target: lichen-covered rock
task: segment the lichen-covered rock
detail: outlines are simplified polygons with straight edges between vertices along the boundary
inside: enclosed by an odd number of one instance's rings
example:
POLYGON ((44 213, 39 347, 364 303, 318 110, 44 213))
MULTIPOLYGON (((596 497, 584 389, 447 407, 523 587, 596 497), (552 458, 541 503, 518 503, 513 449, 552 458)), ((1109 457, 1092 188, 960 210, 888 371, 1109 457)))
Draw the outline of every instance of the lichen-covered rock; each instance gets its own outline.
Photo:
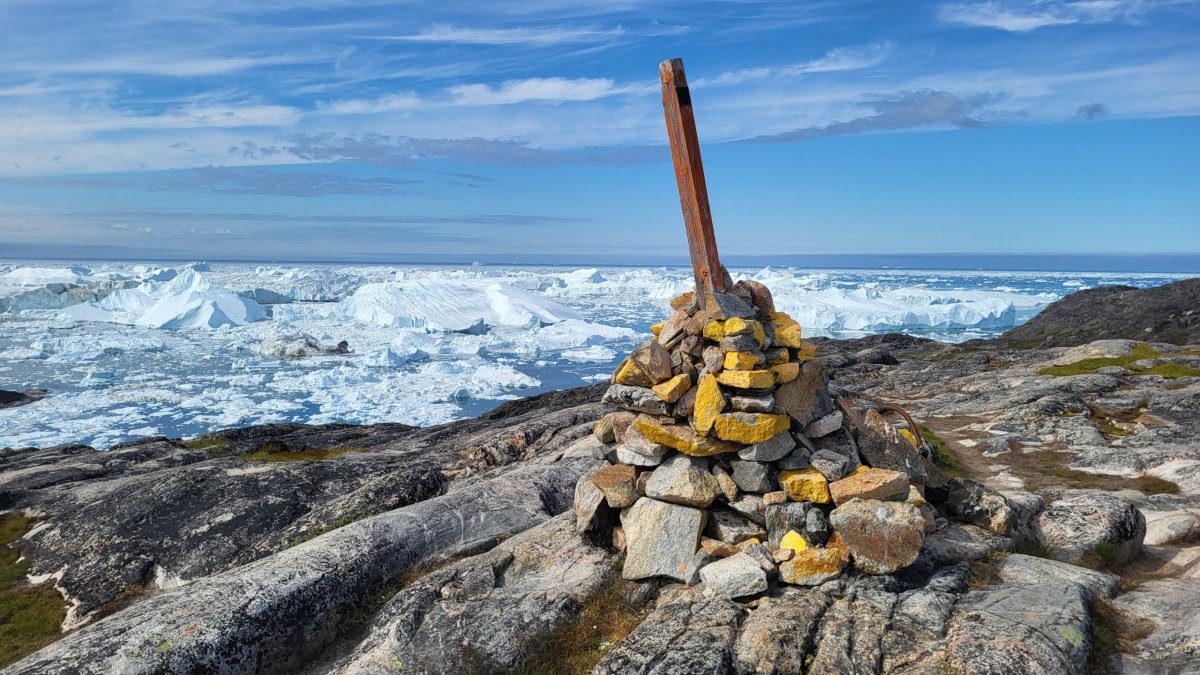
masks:
POLYGON ((828 482, 822 474, 814 468, 809 467, 800 469, 781 471, 778 475, 778 481, 791 500, 825 504, 831 503, 832 499, 829 490, 828 482))
POLYGON ((1067 491, 1064 497, 1049 504, 1037 518, 1035 525, 1037 537, 1055 559, 1071 563, 1078 562, 1087 555, 1099 555, 1107 564, 1119 564, 1130 560, 1141 551, 1146 528, 1145 517, 1131 501, 1107 493, 1094 491, 1067 491))
POLYGON ((715 423, 718 417, 725 409, 728 403, 726 398, 719 385, 717 378, 711 374, 705 374, 700 377, 697 389, 696 398, 693 408, 694 425, 696 432, 702 435, 707 435, 715 423))
POLYGON ((748 445, 764 442, 787 430, 790 423, 787 416, 758 413, 745 413, 736 412, 719 415, 715 424, 715 430, 718 437, 723 440, 748 445))
POLYGON ((926 536, 924 546, 937 561, 944 564, 951 564, 959 562, 980 560, 997 553, 1012 551, 1014 547, 1013 540, 973 525, 955 522, 942 529, 926 536))
POLYGON ((868 468, 853 473, 846 477, 829 483, 829 490, 834 504, 841 505, 853 499, 870 499, 884 501, 905 499, 908 495, 910 486, 907 475, 900 472, 874 468, 868 468))
POLYGON ((908 566, 915 562, 920 552, 924 538, 924 520, 916 506, 901 502, 885 502, 874 500, 855 500, 834 508, 830 516, 830 523, 850 551, 857 568, 872 574, 887 574, 908 566))
POLYGON ((815 586, 838 577, 848 561, 836 550, 824 548, 807 548, 796 553, 791 559, 779 565, 780 580, 791 585, 804 586, 815 586))
POLYGON ((686 373, 681 373, 653 386, 652 390, 659 398, 668 403, 674 403, 681 398, 684 393, 691 387, 691 377, 686 373))
POLYGON ((702 510, 642 497, 633 505, 623 510, 620 517, 627 548, 622 574, 625 579, 642 579, 657 576, 665 576, 684 581, 688 563, 697 549, 700 535, 706 521, 706 513, 702 510))
POLYGON ((632 505, 639 497, 636 490, 637 470, 633 466, 618 464, 600 468, 592 476, 591 481, 604 495, 608 506, 619 509, 632 505))
POLYGON ((705 586, 706 595, 733 599, 753 595, 767 590, 768 584, 767 575, 757 560, 742 551, 707 565, 700 570, 700 577, 705 586))
POLYGON ((948 494, 946 505, 947 513, 1003 536, 1011 535, 1016 522, 1016 514, 1003 495, 973 480, 962 478, 949 480, 945 488, 948 494))
POLYGON ((766 389, 775 385, 775 375, 769 370, 722 370, 717 376, 719 383, 726 386, 739 389, 766 389))
POLYGON ((699 436, 688 425, 682 424, 665 425, 648 416, 642 415, 635 421, 635 428, 652 441, 672 448, 690 456, 704 457, 723 453, 740 451, 743 446, 735 443, 699 436))
POLYGON ((685 505, 705 508, 710 505, 720 492, 719 484, 710 471, 706 460, 677 454, 670 457, 654 470, 646 485, 646 496, 668 502, 685 505))
POLYGON ((768 536, 768 542, 771 548, 780 548, 783 537, 790 531, 804 532, 806 526, 808 513, 812 508, 812 504, 805 502, 788 502, 790 503, 767 505, 765 512, 765 520, 768 536))

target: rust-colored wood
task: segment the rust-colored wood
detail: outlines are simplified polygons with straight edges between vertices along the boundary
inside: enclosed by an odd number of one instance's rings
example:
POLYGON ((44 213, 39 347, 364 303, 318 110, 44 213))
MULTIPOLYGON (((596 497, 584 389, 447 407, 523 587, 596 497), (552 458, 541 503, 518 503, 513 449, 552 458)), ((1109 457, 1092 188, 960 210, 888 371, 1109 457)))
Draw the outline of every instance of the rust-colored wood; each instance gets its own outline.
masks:
POLYGON ((670 59, 660 63, 660 75, 666 126, 671 150, 695 277, 697 293, 724 291, 724 274, 719 260, 690 94, 687 83, 682 59, 670 59))

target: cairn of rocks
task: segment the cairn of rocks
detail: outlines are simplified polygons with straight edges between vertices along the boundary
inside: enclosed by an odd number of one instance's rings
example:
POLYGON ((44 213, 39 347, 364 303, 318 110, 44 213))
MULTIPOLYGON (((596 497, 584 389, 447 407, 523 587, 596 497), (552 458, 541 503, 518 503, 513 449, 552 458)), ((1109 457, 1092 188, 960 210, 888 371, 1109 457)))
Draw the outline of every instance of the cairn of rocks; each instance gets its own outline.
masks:
POLYGON ((854 568, 869 574, 889 574, 916 561, 926 533, 935 531, 935 511, 924 498, 927 483, 941 488, 946 481, 921 452, 914 432, 893 429, 874 409, 858 414, 835 405, 812 344, 802 339, 800 324, 775 308, 767 286, 745 279, 729 286, 728 293, 684 294, 672 300, 673 316, 651 328, 654 335, 621 363, 603 400, 619 410, 606 414, 596 425, 597 453, 608 461, 579 482, 574 501, 579 530, 611 535, 626 554, 622 573, 627 580, 666 576, 692 585, 703 580, 708 591, 731 598, 759 594, 775 579, 793 585, 818 585, 854 568))

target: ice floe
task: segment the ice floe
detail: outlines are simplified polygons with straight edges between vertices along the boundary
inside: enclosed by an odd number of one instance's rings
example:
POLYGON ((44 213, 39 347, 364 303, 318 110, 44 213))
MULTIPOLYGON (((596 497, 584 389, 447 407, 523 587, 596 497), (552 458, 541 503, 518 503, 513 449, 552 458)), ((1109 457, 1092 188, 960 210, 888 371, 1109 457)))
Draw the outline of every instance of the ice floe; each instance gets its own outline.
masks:
POLYGON ((79 320, 126 324, 163 329, 216 328, 224 326, 238 326, 268 318, 265 309, 258 303, 211 284, 197 271, 188 269, 166 282, 147 281, 133 288, 116 290, 98 301, 67 307, 63 311, 66 315, 79 320))
POLYGON ((556 323, 568 319, 583 319, 579 312, 553 300, 498 283, 466 283, 426 280, 368 283, 341 304, 346 315, 358 320, 383 326, 421 328, 434 331, 483 332, 490 326, 537 326, 556 323))

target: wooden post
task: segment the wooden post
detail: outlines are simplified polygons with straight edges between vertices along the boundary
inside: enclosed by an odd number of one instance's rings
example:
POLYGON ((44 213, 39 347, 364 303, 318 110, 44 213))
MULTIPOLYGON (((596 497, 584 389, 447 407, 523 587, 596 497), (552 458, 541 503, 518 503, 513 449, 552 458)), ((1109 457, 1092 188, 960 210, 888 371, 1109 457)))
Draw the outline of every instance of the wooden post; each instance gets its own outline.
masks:
POLYGON ((706 292, 724 292, 724 272, 719 259, 713 227, 690 94, 687 83, 682 58, 663 61, 659 67, 666 124, 695 277, 697 295, 701 296, 706 292))

